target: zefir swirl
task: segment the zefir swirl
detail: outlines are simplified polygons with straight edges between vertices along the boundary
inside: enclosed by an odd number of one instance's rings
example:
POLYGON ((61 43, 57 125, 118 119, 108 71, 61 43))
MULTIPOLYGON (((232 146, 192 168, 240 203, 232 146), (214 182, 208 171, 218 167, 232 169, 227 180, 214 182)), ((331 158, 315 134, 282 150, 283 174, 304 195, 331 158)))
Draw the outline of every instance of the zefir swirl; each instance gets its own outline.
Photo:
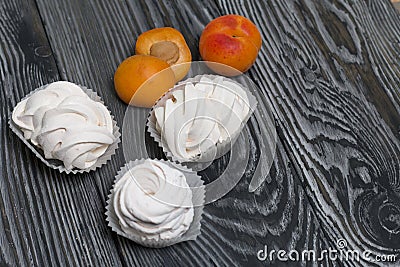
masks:
POLYGON ((160 100, 161 104, 157 105, 154 110, 154 114, 156 119, 156 129, 160 134, 163 146, 167 146, 172 155, 181 161, 194 161, 199 158, 210 149, 223 142, 236 136, 240 130, 243 122, 246 119, 250 112, 249 100, 245 91, 239 84, 230 79, 220 76, 204 76, 197 82, 184 82, 172 90, 170 94, 166 94, 164 99, 160 100))
POLYGON ((115 214, 118 219, 120 227, 125 234, 139 238, 142 241, 153 241, 157 242, 181 237, 189 228, 194 216, 194 211, 192 203, 192 193, 182 172, 158 161, 152 160, 148 160, 134 167, 124 174, 116 183, 114 187, 113 200, 113 206, 115 214))
POLYGON ((72 83, 62 81, 53 83, 48 86, 44 89, 36 92, 28 98, 20 102, 13 111, 12 118, 13 122, 23 131, 24 137, 43 150, 46 159, 57 159, 63 161, 65 168, 70 169, 76 168, 83 169, 89 168, 95 164, 100 156, 104 154, 109 145, 113 143, 115 138, 113 134, 113 124, 110 113, 102 103, 94 101, 85 94, 80 87, 72 83))

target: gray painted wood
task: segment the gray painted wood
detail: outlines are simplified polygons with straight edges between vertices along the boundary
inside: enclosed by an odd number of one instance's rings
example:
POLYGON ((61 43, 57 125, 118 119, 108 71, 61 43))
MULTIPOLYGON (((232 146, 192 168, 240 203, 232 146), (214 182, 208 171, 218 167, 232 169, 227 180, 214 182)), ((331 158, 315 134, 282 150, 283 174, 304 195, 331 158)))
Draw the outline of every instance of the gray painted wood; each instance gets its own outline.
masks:
POLYGON ((1 177, 0 182, 0 266, 51 266, 98 265, 103 264, 111 266, 121 264, 117 248, 106 225, 100 222, 104 220, 103 204, 95 185, 95 177, 88 175, 67 176, 45 167, 23 144, 9 129, 7 123, 12 109, 22 97, 36 87, 59 79, 58 69, 53 56, 34 1, 1 1, 0 23, 1 27, 0 36, 1 42, 0 57, 2 62, 0 66, 1 80, 1 104, 2 109, 0 122, 1 126, 0 143, 1 143, 0 164, 1 177))
MULTIPOLYGON (((300 177, 319 220, 330 242, 334 243, 337 238, 347 239, 349 249, 371 250, 373 255, 400 253, 400 137, 399 133, 400 121, 399 95, 400 73, 399 55, 400 17, 389 1, 306 1, 246 1, 218 1, 224 12, 243 14, 254 20, 262 30, 264 45, 256 65, 249 73, 264 88, 266 97, 271 100, 276 115, 280 120, 282 128, 281 136, 295 164, 299 166, 300 177)), ((379 263, 385 266, 389 263, 379 263)))
MULTIPOLYGON (((343 236, 352 245, 357 242, 359 248, 371 247, 374 253, 393 251, 399 243, 396 235, 390 236, 375 223, 368 229, 366 218, 373 218, 373 212, 357 219, 360 212, 382 207, 378 197, 388 191, 394 204, 399 191, 392 190, 398 180, 398 151, 391 151, 399 142, 394 130, 398 119, 398 64, 394 61, 398 52, 398 24, 389 22, 398 20, 398 15, 387 4, 357 2, 330 4, 324 1, 285 2, 268 1, 257 4, 253 1, 138 1, 60 1, 39 0, 34 1, 0 1, 1 43, 1 96, 3 111, 1 115, 1 140, 0 221, 0 263, 16 266, 56 266, 67 265, 115 266, 242 265, 255 266, 265 264, 258 261, 254 254, 266 244, 271 249, 313 249, 320 251, 334 245, 336 238, 343 236), (96 172, 77 176, 61 175, 45 167, 9 130, 6 123, 12 108, 23 95, 39 85, 61 79, 83 84, 97 91, 111 110, 118 123, 122 123, 125 106, 114 93, 112 79, 115 69, 122 60, 133 53, 135 40, 139 33, 154 27, 173 26, 180 30, 187 39, 195 60, 199 59, 197 43, 203 27, 216 16, 231 12, 240 13, 254 20, 262 31, 265 43, 256 64, 249 74, 259 84, 279 123, 277 154, 269 176, 254 194, 247 193, 253 165, 258 159, 257 136, 253 123, 248 125, 251 133, 252 155, 246 174, 236 188, 222 199, 206 207, 201 235, 198 240, 163 249, 147 249, 116 235, 108 229, 103 215, 106 198, 117 170, 125 163, 121 148, 113 160, 96 172), (384 185, 378 177, 386 169, 391 171, 384 175, 384 185), (325 24, 332 26, 338 32, 327 32, 325 24), (376 240, 383 240, 378 250, 376 240), (384 130, 370 127, 365 121, 384 130), (378 28, 378 21, 387 26, 378 28), (368 207, 369 200, 376 200, 368 207), (348 27, 350 34, 344 34, 348 27)), ((227 164, 224 158, 203 174, 207 178, 227 164)), ((306 265, 357 265, 356 263, 323 261, 306 265)), ((155 144, 148 140, 151 155, 161 155, 155 144)))
MULTIPOLYGON (((255 195, 247 193, 248 183, 251 177, 251 171, 236 190, 222 200, 206 208, 201 235, 197 241, 177 245, 173 247, 157 250, 143 248, 123 238, 115 237, 126 264, 149 265, 208 265, 261 264, 255 257, 256 252, 263 248, 264 244, 278 248, 320 249, 326 246, 318 221, 314 217, 282 146, 279 146, 279 153, 270 180, 255 195), (249 225, 248 233, 242 225, 249 225)), ((115 69, 122 60, 132 54, 136 38, 140 33, 153 27, 170 26, 176 27, 185 35, 194 57, 198 59, 197 42, 202 29, 211 19, 219 15, 218 7, 211 2, 202 2, 189 4, 181 1, 166 1, 162 3, 155 1, 136 1, 101 3, 74 1, 50 4, 46 1, 38 1, 38 5, 45 23, 48 36, 62 72, 62 78, 70 80, 90 86, 101 94, 120 124, 126 107, 117 97, 113 91, 112 79, 115 69), (80 24, 68 23, 69 19, 80 24)), ((114 161, 96 173, 98 190, 105 197, 111 186, 112 180, 109 169, 115 171, 125 163, 120 150, 114 161)), ((210 169, 209 175, 216 170, 210 169)), ((157 148, 153 142, 152 147, 157 148)))

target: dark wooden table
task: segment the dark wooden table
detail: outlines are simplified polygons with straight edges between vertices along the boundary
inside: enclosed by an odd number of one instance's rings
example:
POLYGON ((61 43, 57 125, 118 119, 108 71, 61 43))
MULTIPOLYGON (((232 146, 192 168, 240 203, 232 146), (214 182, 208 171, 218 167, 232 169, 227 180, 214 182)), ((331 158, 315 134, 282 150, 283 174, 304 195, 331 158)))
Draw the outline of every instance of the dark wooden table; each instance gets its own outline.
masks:
MULTIPOLYGON (((388 0, 296 0, 275 1, 211 0, 205 1, 163 0, 67 0, 0 0, 0 73, 1 77, 0 162, 0 266, 11 266, 226 266, 242 265, 255 266, 268 264, 258 260, 256 253, 266 245, 271 249, 322 250, 335 247, 339 238, 347 240, 347 248, 361 251, 370 250, 373 255, 397 254, 397 262, 393 266, 400 265, 400 199, 400 16, 388 0), (10 130, 7 124, 12 109, 22 97, 36 87, 56 80, 68 80, 95 89, 105 101, 121 126, 126 107, 117 97, 113 88, 113 72, 123 59, 133 54, 136 37, 142 32, 155 27, 172 26, 180 30, 186 38, 195 60, 199 60, 198 39, 204 26, 215 17, 230 13, 241 14, 253 20, 261 30, 264 43, 256 63, 248 74, 260 88, 276 119, 278 135, 277 153, 269 175, 254 194, 248 192, 249 177, 244 176, 235 189, 218 201, 205 207, 201 234, 197 240, 162 249, 147 249, 118 236, 107 227, 104 215, 107 195, 117 171, 125 162, 121 147, 110 163, 95 172, 81 175, 64 175, 48 168, 37 159, 10 130)), ((325 260, 318 262, 273 262, 276 266, 285 265, 362 266, 389 265, 381 262, 325 260)))

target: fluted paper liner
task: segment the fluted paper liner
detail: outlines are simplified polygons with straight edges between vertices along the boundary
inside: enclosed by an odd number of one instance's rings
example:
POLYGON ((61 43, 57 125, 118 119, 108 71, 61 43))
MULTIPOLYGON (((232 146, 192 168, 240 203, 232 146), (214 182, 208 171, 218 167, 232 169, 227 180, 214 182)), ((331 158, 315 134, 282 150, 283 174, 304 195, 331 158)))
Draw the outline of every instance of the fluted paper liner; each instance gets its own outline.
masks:
POLYGON ((144 163, 147 159, 137 159, 137 160, 128 162, 120 169, 115 177, 114 183, 107 200, 106 213, 105 213, 108 226, 119 235, 129 239, 143 246, 157 248, 166 247, 178 243, 186 241, 195 240, 200 233, 201 227, 201 220, 204 206, 205 192, 203 181, 197 173, 188 168, 177 163, 163 160, 151 159, 152 160, 161 162, 171 167, 179 170, 183 173, 192 192, 192 199, 194 214, 192 222, 189 228, 182 236, 167 240, 144 240, 139 236, 126 234, 121 228, 117 217, 114 210, 113 201, 113 197, 115 185, 128 171, 138 165, 144 163))
MULTIPOLYGON (((83 169, 66 169, 62 161, 55 159, 46 159, 43 152, 41 148, 35 146, 28 140, 24 138, 24 134, 22 130, 12 121, 12 112, 9 119, 9 125, 11 129, 25 144, 45 165, 62 173, 64 172, 68 174, 71 173, 73 174, 89 172, 94 170, 100 167, 105 164, 114 155, 117 148, 120 142, 121 135, 118 127, 113 115, 111 113, 107 106, 106 107, 110 113, 113 124, 113 134, 115 138, 113 143, 109 145, 107 149, 103 155, 99 157, 97 161, 94 165, 89 168, 83 169)), ((100 97, 97 93, 90 89, 82 85, 78 85, 92 100, 104 104, 100 97)), ((49 84, 46 84, 34 90, 28 94, 23 98, 19 101, 23 101, 38 91, 45 89, 49 84)))
MULTIPOLYGON (((190 164, 196 164, 196 159, 186 161, 176 157, 170 150, 168 146, 162 139, 160 132, 157 131, 156 126, 156 118, 154 112, 155 108, 159 107, 164 105, 166 100, 169 99, 172 94, 175 90, 184 90, 184 85, 190 82, 196 84, 203 77, 211 78, 212 79, 217 77, 220 75, 207 74, 202 75, 198 75, 180 82, 175 86, 165 93, 156 103, 151 110, 149 114, 148 119, 146 124, 150 135, 163 150, 168 159, 173 160, 171 161, 182 163, 190 167, 195 166, 190 164)), ((227 153, 231 148, 238 138, 240 133, 257 106, 257 101, 254 95, 240 83, 232 79, 223 76, 219 76, 227 80, 235 83, 244 89, 249 101, 249 113, 246 117, 242 122, 241 125, 237 131, 231 134, 230 138, 222 142, 218 142, 216 145, 216 153, 214 159, 221 157, 227 153)), ((207 151, 203 154, 202 158, 208 158, 207 151)))

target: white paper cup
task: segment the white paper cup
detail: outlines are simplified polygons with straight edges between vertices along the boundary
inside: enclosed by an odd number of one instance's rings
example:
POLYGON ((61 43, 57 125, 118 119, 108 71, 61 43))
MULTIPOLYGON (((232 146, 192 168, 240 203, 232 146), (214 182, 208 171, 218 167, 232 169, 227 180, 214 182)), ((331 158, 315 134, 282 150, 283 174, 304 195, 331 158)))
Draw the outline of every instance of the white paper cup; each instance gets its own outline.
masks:
MULTIPOLYGON (((24 134, 22 130, 12 121, 12 112, 9 119, 9 124, 10 128, 25 144, 44 164, 53 169, 55 169, 62 173, 64 172, 68 174, 71 173, 73 174, 89 172, 94 170, 100 167, 105 164, 114 155, 117 148, 120 142, 120 130, 117 124, 112 115, 111 116, 113 123, 113 129, 114 141, 107 149, 103 155, 99 157, 96 163, 90 167, 85 169, 66 169, 62 161, 55 159, 46 159, 42 150, 34 145, 28 140, 24 138, 24 134)), ((100 97, 97 93, 90 89, 82 85, 78 85, 92 100, 104 104, 100 97)), ((34 90, 28 94, 23 98, 19 101, 23 101, 38 91, 45 89, 49 84, 40 87, 34 90)), ((106 105, 107 110, 111 113, 106 105)))
POLYGON ((151 110, 148 117, 147 124, 148 129, 147 130, 151 136, 163 150, 164 154, 170 159, 175 162, 183 163, 188 166, 193 168, 197 162, 208 162, 218 158, 226 154, 231 148, 237 139, 241 131, 254 111, 257 105, 257 101, 254 95, 241 84, 234 80, 233 79, 222 76, 210 74, 206 74, 202 75, 199 75, 180 82, 164 94, 156 103, 151 110), (168 100, 176 90, 184 90, 186 82, 195 84, 199 82, 202 77, 205 77, 213 79, 217 77, 221 77, 225 80, 228 80, 235 83, 243 88, 247 96, 249 103, 249 112, 236 132, 230 133, 230 138, 222 142, 218 142, 212 151, 205 151, 200 159, 184 160, 173 154, 169 148, 167 143, 163 140, 160 132, 156 128, 155 108, 165 105, 166 100, 168 100))
POLYGON ((201 220, 203 212, 205 193, 203 181, 197 173, 179 164, 163 160, 152 159, 152 160, 161 162, 171 167, 179 170, 183 173, 192 192, 192 200, 194 212, 193 219, 187 231, 181 236, 171 239, 159 240, 147 239, 143 239, 139 236, 135 235, 130 235, 126 233, 121 229, 118 218, 115 212, 113 199, 115 184, 131 169, 138 165, 144 163, 147 159, 138 159, 138 160, 127 162, 120 170, 115 177, 114 183, 107 200, 106 213, 105 213, 108 226, 119 235, 129 239, 143 246, 157 248, 166 247, 178 243, 191 240, 195 240, 200 233, 201 225, 201 220))

